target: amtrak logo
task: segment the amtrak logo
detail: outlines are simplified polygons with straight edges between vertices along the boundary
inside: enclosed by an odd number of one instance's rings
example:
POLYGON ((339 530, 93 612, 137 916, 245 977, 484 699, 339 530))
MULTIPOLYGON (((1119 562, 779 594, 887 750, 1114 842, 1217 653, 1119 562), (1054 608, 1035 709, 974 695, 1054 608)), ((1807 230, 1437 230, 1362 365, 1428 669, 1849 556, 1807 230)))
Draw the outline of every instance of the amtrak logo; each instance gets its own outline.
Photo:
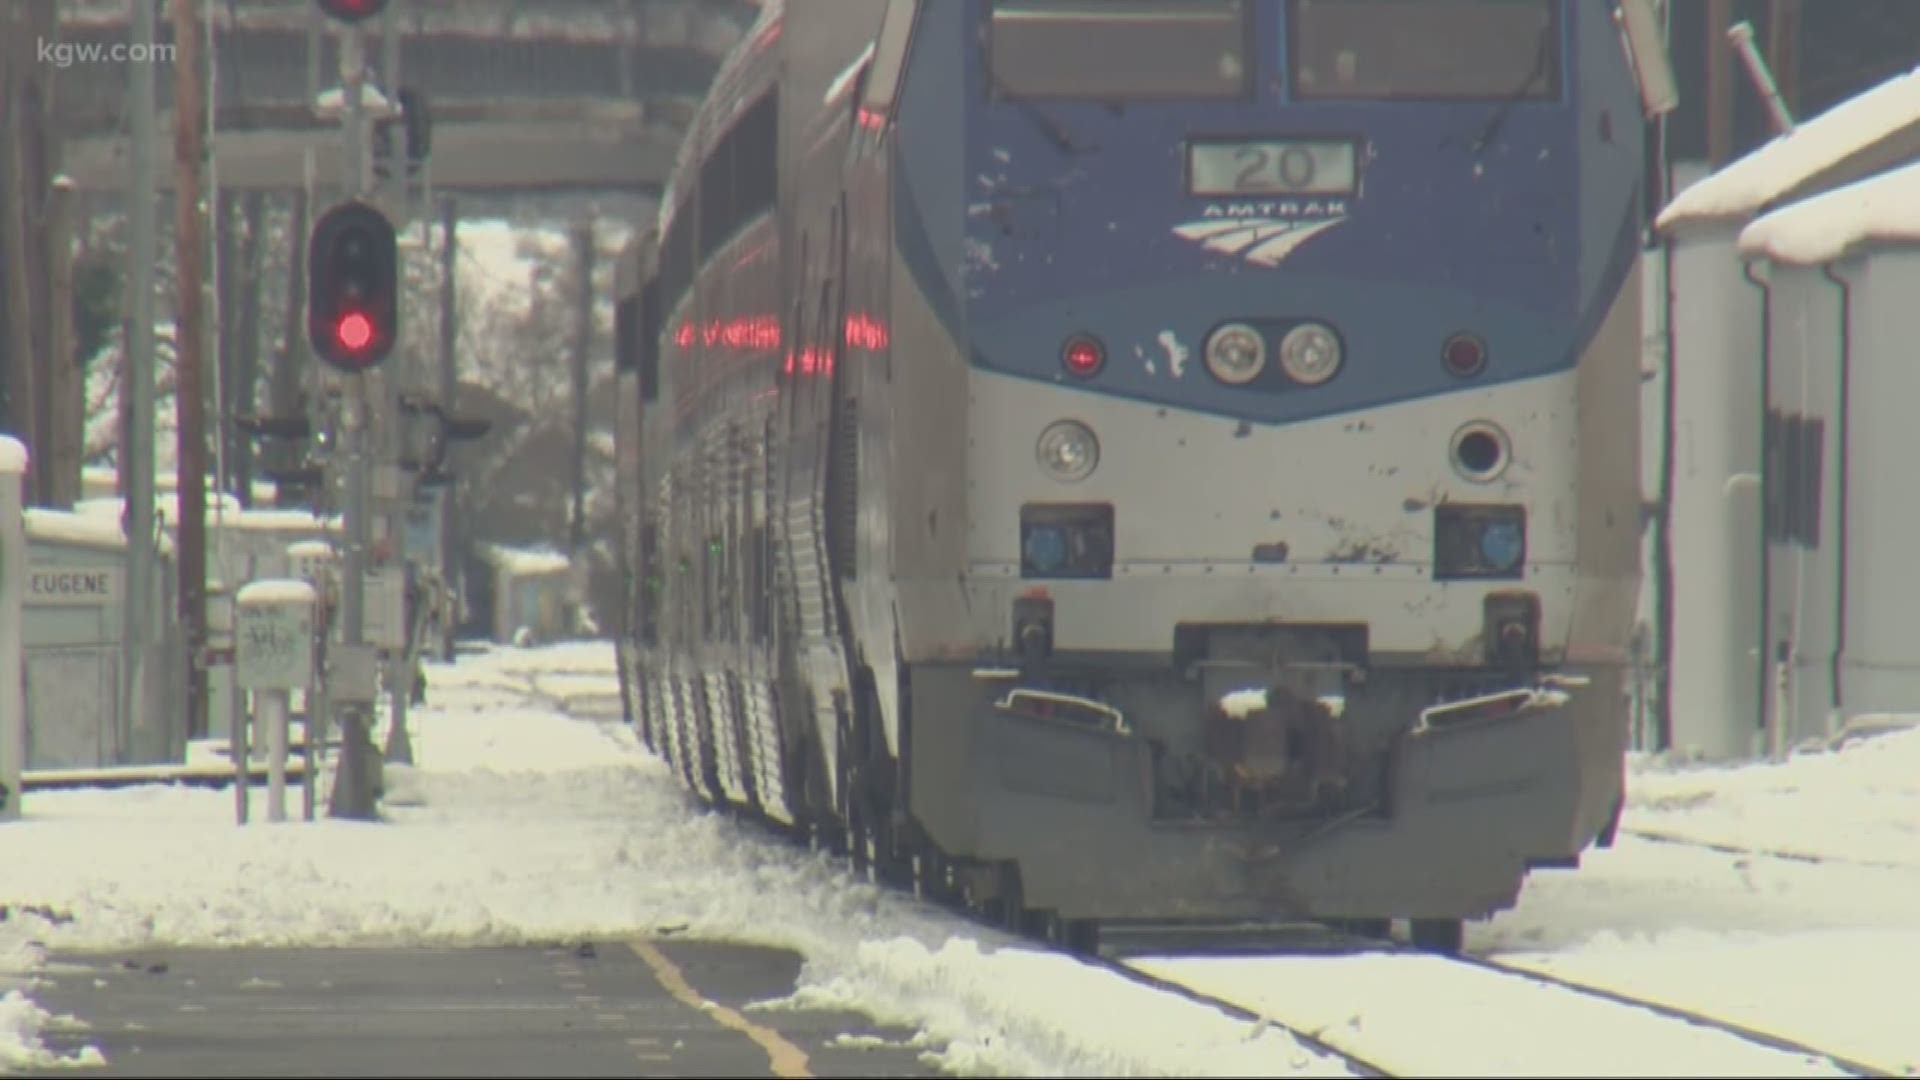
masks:
POLYGON ((1204 210, 1202 219, 1175 227, 1173 231, 1182 238, 1203 244, 1207 249, 1223 254, 1238 255, 1255 265, 1277 267, 1307 241, 1347 220, 1347 204, 1340 200, 1318 201, 1287 200, 1244 203, 1212 204, 1204 210))

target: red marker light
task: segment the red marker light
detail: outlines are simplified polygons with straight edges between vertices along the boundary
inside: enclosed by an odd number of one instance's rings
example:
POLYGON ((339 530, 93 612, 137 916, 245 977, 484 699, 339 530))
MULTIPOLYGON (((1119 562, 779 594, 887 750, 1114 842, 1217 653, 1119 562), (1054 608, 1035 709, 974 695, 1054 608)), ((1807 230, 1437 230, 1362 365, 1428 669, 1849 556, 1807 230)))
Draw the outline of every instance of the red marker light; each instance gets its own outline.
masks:
POLYGON ((374 330, 371 320, 361 312, 351 312, 341 317, 336 327, 336 338, 343 347, 350 351, 357 352, 366 348, 372 342, 374 330))
POLYGON ((1105 360, 1104 348, 1098 340, 1089 336, 1076 336, 1066 343, 1062 352, 1062 362, 1069 372, 1078 377, 1090 377, 1099 371, 1105 360))
POLYGON ((1464 378, 1479 374, 1486 366, 1488 355, 1486 345, 1480 338, 1468 333, 1459 333, 1448 339, 1443 347, 1442 356, 1443 365, 1453 375, 1464 378))

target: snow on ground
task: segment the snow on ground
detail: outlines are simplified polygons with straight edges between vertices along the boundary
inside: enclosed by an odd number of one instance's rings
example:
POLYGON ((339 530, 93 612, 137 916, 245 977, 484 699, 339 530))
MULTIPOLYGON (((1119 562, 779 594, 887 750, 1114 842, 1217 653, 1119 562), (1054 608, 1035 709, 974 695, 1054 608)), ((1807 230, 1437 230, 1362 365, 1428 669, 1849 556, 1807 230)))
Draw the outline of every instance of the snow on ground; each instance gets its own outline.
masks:
POLYGON ((1579 872, 1536 872, 1516 909, 1468 930, 1470 950, 1582 982, 1710 1013, 1902 1073, 1920 1076, 1920 1028, 1913 1022, 1911 982, 1920 947, 1920 730, 1868 738, 1833 753, 1801 755, 1779 764, 1677 769, 1644 765, 1631 772, 1624 835, 1615 850, 1589 853, 1579 872), (1673 841, 1689 840, 1758 854, 1711 850, 1673 841))
POLYGON ((1505 1076, 1572 1075, 1604 1077, 1733 1076, 1845 1076, 1832 1065, 1761 1047, 1713 1029, 1673 1021, 1646 1010, 1632 1009, 1438 957, 1376 954, 1322 957, 1142 960, 1139 965, 1154 974, 1281 1018, 1365 1059, 1394 1076, 1505 1076))
POLYGON ((1047 954, 853 879, 831 863, 694 804, 623 724, 566 719, 546 704, 546 693, 617 695, 606 646, 574 644, 542 649, 501 649, 428 668, 430 708, 414 710, 416 768, 389 767, 385 823, 323 821, 264 825, 264 792, 255 792, 254 825, 235 826, 233 793, 152 786, 112 792, 34 792, 23 803, 25 819, 0 830, 0 901, 13 909, 0 928, 0 969, 24 973, 24 995, 0 1000, 0 1068, 49 1065, 37 1034, 54 1021, 31 1004, 31 973, 51 950, 108 950, 160 946, 510 943, 637 935, 661 930, 795 948, 809 959, 795 996, 760 1007, 825 1004, 861 1007, 888 1021, 918 1025, 947 1069, 970 1074, 1080 1074, 1347 1075, 1275 1028, 1252 1025, 1061 956, 1047 954))
MULTIPOLYGON (((605 938, 665 931, 796 948, 808 959, 794 995, 755 1007, 848 1006, 919 1028, 939 1063, 963 1074, 1345 1075, 1271 1025, 1247 1023, 1062 956, 1049 954, 853 879, 834 864, 697 805, 619 722, 591 719, 618 714, 610 648, 596 642, 462 655, 456 665, 429 664, 429 707, 413 711, 416 768, 389 768, 385 823, 264 823, 264 792, 255 792, 255 825, 236 827, 232 793, 150 786, 111 792, 32 792, 23 822, 0 827, 0 970, 21 973, 12 990, 0 975, 0 1069, 51 1065, 38 1034, 61 1021, 32 1004, 33 974, 51 950, 111 950, 168 945, 484 944, 605 938)), ((1901 1072, 1920 1065, 1904 986, 1920 946, 1920 733, 1910 731, 1767 767, 1677 769, 1637 762, 1621 844, 1589 855, 1582 870, 1536 872, 1516 909, 1468 929, 1470 951, 1760 1026, 1901 1072), (1716 844, 1852 860, 1820 864, 1772 855, 1733 854, 1636 836, 1652 831, 1716 844)), ((1535 1048, 1554 1048, 1555 1011, 1490 1004, 1487 1031, 1439 1035, 1486 1042, 1528 1030, 1535 1048)), ((1674 1050, 1679 1072, 1739 1072, 1739 1054, 1709 1061, 1674 1050)), ((1414 1025, 1400 1049, 1413 1054, 1437 1043, 1414 1025)), ((1323 1008, 1344 998, 1337 982, 1313 980, 1323 1008)))
MULTIPOLYGON (((1478 956, 1737 1022, 1898 1074, 1920 1075, 1920 1029, 1913 1021, 1911 981, 1920 950, 1920 730, 1861 740, 1838 752, 1797 755, 1784 763, 1682 768, 1637 758, 1629 775, 1628 806, 1616 847, 1587 853, 1579 871, 1535 871, 1514 909, 1468 927, 1467 950, 1478 956)), ((1636 1036, 1632 1017, 1604 1017, 1615 1043, 1591 1041, 1600 1019, 1588 1003, 1529 999, 1528 989, 1496 977, 1461 980, 1459 971, 1397 957, 1291 959, 1290 978, 1276 978, 1275 960, 1154 960, 1148 970, 1300 1024, 1330 1027, 1342 1044, 1365 1045, 1370 1060, 1432 1075, 1523 1075, 1542 1071, 1605 1075, 1791 1075, 1805 1065, 1704 1031, 1689 1034, 1650 1023, 1636 1036), (1444 1026, 1459 1010, 1422 1008, 1434 994, 1472 997, 1486 1030, 1450 1033, 1444 1026)))

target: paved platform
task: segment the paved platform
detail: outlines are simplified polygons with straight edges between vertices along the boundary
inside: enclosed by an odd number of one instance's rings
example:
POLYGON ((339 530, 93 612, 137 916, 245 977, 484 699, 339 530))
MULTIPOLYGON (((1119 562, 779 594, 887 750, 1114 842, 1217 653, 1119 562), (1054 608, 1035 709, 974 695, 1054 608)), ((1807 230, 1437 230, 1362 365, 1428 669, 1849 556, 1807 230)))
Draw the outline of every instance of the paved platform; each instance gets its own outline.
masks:
POLYGON ((72 1015, 87 1027, 43 1033, 50 1047, 65 1055, 91 1045, 106 1057, 106 1067, 84 1069, 86 1075, 159 1077, 400 1076, 942 1076, 922 1060, 909 1031, 887 1028, 855 1013, 750 1006, 790 995, 802 960, 790 951, 666 938, 504 948, 154 950, 106 955, 53 954, 32 997, 55 1016, 72 1015))

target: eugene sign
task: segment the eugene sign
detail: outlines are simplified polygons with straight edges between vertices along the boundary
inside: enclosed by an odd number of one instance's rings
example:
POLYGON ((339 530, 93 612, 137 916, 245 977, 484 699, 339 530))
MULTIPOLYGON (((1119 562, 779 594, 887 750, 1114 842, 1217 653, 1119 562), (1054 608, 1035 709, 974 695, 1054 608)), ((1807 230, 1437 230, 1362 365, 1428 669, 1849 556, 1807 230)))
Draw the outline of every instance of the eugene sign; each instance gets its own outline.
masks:
POLYGON ((68 605, 96 605, 110 603, 119 596, 119 568, 38 568, 30 570, 26 602, 28 606, 68 605))

